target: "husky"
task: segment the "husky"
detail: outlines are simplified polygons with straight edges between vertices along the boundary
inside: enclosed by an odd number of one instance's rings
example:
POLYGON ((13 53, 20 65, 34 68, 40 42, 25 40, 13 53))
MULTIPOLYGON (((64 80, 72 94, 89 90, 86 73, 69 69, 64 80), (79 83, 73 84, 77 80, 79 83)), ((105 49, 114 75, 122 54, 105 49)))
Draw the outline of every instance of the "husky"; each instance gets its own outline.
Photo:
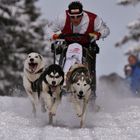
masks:
POLYGON ((32 104, 33 109, 33 113, 35 117, 36 115, 36 109, 39 99, 37 89, 35 82, 39 79, 40 75, 43 73, 45 66, 44 57, 39 54, 35 52, 31 52, 33 53, 28 54, 25 60, 24 64, 23 81, 23 85, 28 96, 32 104))
POLYGON ((71 68, 67 74, 67 83, 66 81, 67 85, 67 89, 69 93, 70 91, 71 99, 72 103, 73 101, 74 107, 76 111, 77 116, 80 118, 80 127, 82 128, 84 124, 86 112, 88 102, 91 95, 91 81, 90 74, 86 66, 82 64, 74 64, 71 68))
POLYGON ((45 109, 47 109, 49 114, 49 124, 52 124, 53 122, 53 116, 57 115, 56 114, 57 109, 61 101, 62 93, 62 87, 64 80, 64 74, 63 70, 60 66, 56 64, 51 64, 53 65, 48 66, 43 73, 41 77, 42 77, 42 97, 44 101, 45 105, 45 109))

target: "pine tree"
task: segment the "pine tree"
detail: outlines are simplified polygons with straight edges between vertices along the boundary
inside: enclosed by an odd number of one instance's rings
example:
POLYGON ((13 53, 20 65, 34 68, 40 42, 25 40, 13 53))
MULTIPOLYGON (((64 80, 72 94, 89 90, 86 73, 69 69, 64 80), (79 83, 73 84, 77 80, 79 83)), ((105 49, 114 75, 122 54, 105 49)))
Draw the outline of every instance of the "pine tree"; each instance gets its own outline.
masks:
MULTIPOLYGON (((139 53, 140 51, 140 17, 137 17, 139 18, 135 20, 128 24, 127 27, 129 31, 127 35, 126 35, 119 41, 115 44, 116 47, 121 46, 129 42, 130 41, 137 42, 137 45, 132 48, 132 47, 128 50, 127 54, 134 53, 139 53)), ((139 4, 140 2, 140 0, 119 0, 118 3, 118 5, 128 6, 129 5, 133 5, 135 6, 139 4)))
POLYGON ((44 40, 44 34, 43 29, 45 25, 45 23, 41 21, 38 20, 40 14, 38 9, 36 9, 35 4, 33 0, 1 0, 0 3, 0 57, 1 55, 0 64, 1 65, 0 72, 0 94, 3 95, 9 95, 13 93, 11 90, 15 90, 15 88, 23 87, 22 86, 22 80, 23 64, 25 56, 26 54, 31 52, 34 51, 40 52, 44 52, 45 47, 44 40))
POLYGON ((24 15, 28 16, 27 17, 26 22, 25 26, 26 24, 26 28, 27 38, 28 42, 26 42, 26 47, 31 49, 28 50, 33 51, 39 51, 40 53, 43 52, 45 46, 44 41, 44 34, 43 29, 45 25, 40 19, 39 21, 40 14, 40 10, 35 6, 35 2, 39 1, 37 0, 25 0, 24 4, 25 8, 24 15))

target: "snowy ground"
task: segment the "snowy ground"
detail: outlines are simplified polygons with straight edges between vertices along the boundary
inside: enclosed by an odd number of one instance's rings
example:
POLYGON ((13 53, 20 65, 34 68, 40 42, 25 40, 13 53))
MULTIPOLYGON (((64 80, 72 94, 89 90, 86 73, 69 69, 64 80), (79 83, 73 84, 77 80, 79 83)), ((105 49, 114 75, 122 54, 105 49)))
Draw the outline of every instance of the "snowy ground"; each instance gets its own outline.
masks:
POLYGON ((119 92, 116 96, 117 91, 116 93, 110 92, 110 93, 106 90, 102 89, 98 91, 97 105, 98 103, 101 107, 100 112, 93 112, 90 106, 87 116, 85 128, 80 129, 78 128, 79 124, 79 120, 76 116, 71 104, 66 97, 63 97, 62 103, 59 107, 57 114, 54 121, 54 126, 48 125, 48 119, 47 114, 42 114, 39 110, 37 118, 33 118, 31 111, 31 105, 28 98, 11 97, 0 97, 0 140, 140 140, 140 128, 139 130, 140 123, 140 98, 135 98, 125 94, 121 95, 119 92))

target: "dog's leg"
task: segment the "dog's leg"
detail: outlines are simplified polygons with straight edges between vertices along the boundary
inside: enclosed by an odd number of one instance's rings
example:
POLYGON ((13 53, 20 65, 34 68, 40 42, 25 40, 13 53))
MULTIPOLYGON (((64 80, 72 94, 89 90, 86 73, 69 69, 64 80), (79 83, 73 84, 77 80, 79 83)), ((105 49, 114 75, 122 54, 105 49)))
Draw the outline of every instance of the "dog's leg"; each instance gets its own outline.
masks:
POLYGON ((32 111, 35 118, 36 116, 36 106, 37 102, 36 104, 36 99, 32 92, 28 91, 26 91, 28 95, 32 105, 32 111))
POLYGON ((35 118, 36 116, 36 107, 35 103, 32 102, 33 111, 32 109, 32 111, 34 115, 35 118))
POLYGON ((53 122, 53 116, 51 112, 52 104, 53 104, 52 99, 52 97, 47 93, 43 92, 43 94, 42 94, 45 104, 45 108, 48 109, 49 123, 50 124, 54 123, 53 122))
POLYGON ((80 124, 80 128, 83 128, 86 116, 86 112, 84 112, 81 117, 80 124))
POLYGON ((85 99, 83 102, 82 115, 81 115, 80 128, 82 128, 83 127, 86 115, 86 113, 87 103, 88 103, 85 99))
POLYGON ((45 102, 43 98, 41 97, 40 101, 41 103, 41 110, 43 113, 47 111, 46 107, 45 106, 45 102))
POLYGON ((42 97, 44 101, 46 110, 48 109, 50 112, 52 105, 52 98, 47 92, 43 92, 42 97))
POLYGON ((47 97, 47 107, 50 112, 51 109, 53 104, 53 100, 51 96, 48 94, 47 97))
POLYGON ((80 124, 80 128, 83 128, 85 120, 86 114, 86 113, 85 111, 81 117, 80 124))
POLYGON ((59 103, 60 105, 61 98, 59 97, 56 99, 54 99, 53 104, 51 110, 51 112, 53 116, 56 115, 56 111, 58 107, 59 103))
POLYGON ((52 113, 53 103, 54 105, 55 100, 51 98, 51 105, 49 109, 49 124, 53 125, 51 124, 53 124, 53 119, 54 113, 52 113))
POLYGON ((49 112, 49 124, 52 125, 53 123, 53 116, 51 112, 49 112))
POLYGON ((82 111, 80 104, 80 102, 74 98, 73 103, 74 103, 74 107, 76 111, 78 117, 81 117, 82 111))

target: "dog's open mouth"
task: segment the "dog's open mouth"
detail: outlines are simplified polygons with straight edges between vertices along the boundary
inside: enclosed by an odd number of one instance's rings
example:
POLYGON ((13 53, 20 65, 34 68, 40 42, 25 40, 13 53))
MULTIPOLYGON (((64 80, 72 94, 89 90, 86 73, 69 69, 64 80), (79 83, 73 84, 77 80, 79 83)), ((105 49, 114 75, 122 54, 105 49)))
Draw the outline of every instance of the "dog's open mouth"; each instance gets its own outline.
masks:
POLYGON ((57 86, 51 86, 51 91, 54 92, 56 91, 57 86))
POLYGON ((78 95, 80 94, 77 95, 79 99, 81 99, 85 96, 81 95, 78 95))
POLYGON ((29 63, 29 70, 30 68, 31 72, 35 72, 36 69, 38 65, 37 63, 29 63))

